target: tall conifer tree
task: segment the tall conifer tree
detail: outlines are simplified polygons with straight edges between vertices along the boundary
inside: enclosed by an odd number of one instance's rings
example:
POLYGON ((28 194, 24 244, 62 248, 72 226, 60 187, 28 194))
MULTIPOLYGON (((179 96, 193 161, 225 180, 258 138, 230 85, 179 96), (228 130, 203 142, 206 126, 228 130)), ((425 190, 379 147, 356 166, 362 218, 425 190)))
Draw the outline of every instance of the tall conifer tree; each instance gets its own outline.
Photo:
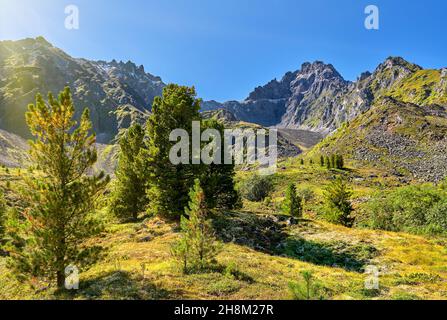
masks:
POLYGON ((192 165, 192 155, 189 154, 189 164, 174 164, 170 161, 169 156, 171 149, 177 142, 170 142, 170 135, 173 130, 178 129, 182 129, 191 134, 193 121, 200 121, 200 100, 196 98, 196 93, 194 88, 192 88, 171 84, 164 88, 162 97, 156 97, 153 104, 152 112, 147 124, 148 146, 147 157, 150 170, 148 196, 150 200, 150 213, 157 214, 169 218, 179 219, 188 202, 188 193, 190 189, 194 184, 194 179, 200 175, 201 165, 192 165))
POLYGON ((99 247, 92 246, 86 241, 100 231, 100 225, 92 215, 95 200, 110 179, 102 173, 88 175, 97 159, 95 144, 95 135, 91 134, 91 126, 88 109, 83 112, 79 123, 73 120, 75 112, 69 88, 65 88, 56 100, 50 92, 47 104, 39 94, 34 105, 30 105, 26 117, 27 123, 35 139, 31 144, 30 156, 38 172, 26 180, 27 187, 23 195, 29 206, 17 220, 8 222, 9 231, 15 240, 9 248, 10 256, 10 266, 15 270, 17 275, 26 278, 34 276, 55 280, 59 289, 65 285, 65 267, 73 265, 80 269, 92 263, 98 255, 99 247), (15 246, 18 242, 22 245, 15 246))
POLYGON ((116 171, 116 181, 111 201, 111 211, 119 218, 123 220, 136 220, 138 216, 148 205, 148 201, 146 193, 148 176, 146 162, 144 158, 145 146, 145 136, 144 129, 138 124, 134 124, 122 135, 119 142, 120 150, 118 165, 116 171))

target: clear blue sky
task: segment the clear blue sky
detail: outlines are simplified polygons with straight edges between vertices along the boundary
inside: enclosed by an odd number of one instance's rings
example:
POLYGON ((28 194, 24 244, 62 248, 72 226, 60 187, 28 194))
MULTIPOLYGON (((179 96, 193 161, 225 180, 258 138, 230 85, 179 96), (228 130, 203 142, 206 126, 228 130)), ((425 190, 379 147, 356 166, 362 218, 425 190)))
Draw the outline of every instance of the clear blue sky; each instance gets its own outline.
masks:
POLYGON ((391 55, 400 55, 427 68, 438 68, 447 66, 447 23, 445 17, 447 13, 447 0, 405 1, 401 0, 254 0, 81 0, 0 0, 0 39, 17 39, 42 35, 54 44, 73 56, 100 60, 131 60, 146 67, 147 71, 162 77, 164 81, 196 86, 201 98, 222 101, 245 98, 255 86, 261 85, 274 78, 279 78, 287 71, 297 70, 304 61, 322 60, 333 64, 346 79, 354 80, 362 71, 375 69, 376 65, 391 55), (380 8, 380 31, 369 31, 364 28, 364 8, 371 3, 380 8), (78 5, 80 12, 80 29, 75 31, 64 29, 65 6, 69 4, 78 5))

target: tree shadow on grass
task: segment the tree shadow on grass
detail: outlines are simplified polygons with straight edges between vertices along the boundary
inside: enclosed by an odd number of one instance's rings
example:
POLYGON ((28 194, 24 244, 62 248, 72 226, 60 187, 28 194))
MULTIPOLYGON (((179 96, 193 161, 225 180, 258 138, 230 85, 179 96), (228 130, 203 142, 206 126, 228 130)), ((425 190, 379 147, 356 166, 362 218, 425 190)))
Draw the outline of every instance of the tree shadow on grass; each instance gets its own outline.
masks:
POLYGON ((377 249, 370 245, 366 244, 350 244, 342 241, 326 242, 321 242, 311 241, 300 238, 289 238, 276 250, 277 254, 297 259, 317 265, 342 268, 348 271, 359 272, 363 272, 364 268, 377 253, 377 249))
POLYGON ((341 241, 330 241, 320 242, 307 240, 303 238, 290 236, 287 232, 286 227, 291 225, 290 217, 279 215, 273 216, 234 212, 230 212, 215 217, 213 221, 217 236, 224 242, 232 242, 236 244, 246 246, 261 252, 273 255, 291 258, 317 265, 342 268, 349 271, 362 272, 364 268, 368 263, 377 253, 377 249, 368 244, 353 244, 341 241))
POLYGON ((63 293, 59 293, 58 298, 65 299, 82 299, 95 300, 99 299, 104 300, 158 300, 169 299, 171 295, 169 291, 159 288, 147 279, 144 279, 140 276, 134 277, 131 273, 124 271, 107 272, 95 278, 89 279, 85 281, 81 281, 79 290, 65 291, 63 293))

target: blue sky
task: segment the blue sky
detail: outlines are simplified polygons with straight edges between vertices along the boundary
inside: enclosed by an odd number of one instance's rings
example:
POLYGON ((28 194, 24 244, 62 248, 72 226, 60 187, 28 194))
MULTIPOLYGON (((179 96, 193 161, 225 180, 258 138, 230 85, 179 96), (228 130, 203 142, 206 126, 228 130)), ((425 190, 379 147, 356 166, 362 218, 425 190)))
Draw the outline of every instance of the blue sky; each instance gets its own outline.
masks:
POLYGON ((221 101, 244 99, 253 88, 275 78, 280 78, 285 72, 297 70, 304 61, 322 60, 333 64, 346 79, 353 80, 363 71, 372 70, 389 55, 399 55, 426 68, 447 67, 447 26, 445 20, 447 0, 406 1, 402 0, 226 0, 69 0, 0 0, 0 40, 17 39, 42 35, 54 44, 73 56, 99 60, 131 60, 138 64, 143 64, 148 72, 161 76, 165 82, 173 82, 186 85, 195 85, 201 98, 221 101), (380 30, 372 31, 364 29, 364 8, 370 4, 378 5, 380 12, 380 30), (80 12, 80 30, 70 30, 64 28, 65 8, 69 4, 78 5, 80 12))

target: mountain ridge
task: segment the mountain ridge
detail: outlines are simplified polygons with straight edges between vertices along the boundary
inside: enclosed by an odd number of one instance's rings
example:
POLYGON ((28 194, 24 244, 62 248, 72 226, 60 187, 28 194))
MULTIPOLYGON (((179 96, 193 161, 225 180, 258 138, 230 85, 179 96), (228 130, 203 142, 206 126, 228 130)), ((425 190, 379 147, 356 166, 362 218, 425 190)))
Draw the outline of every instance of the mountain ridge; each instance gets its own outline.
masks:
POLYGON ((321 61, 316 61, 312 63, 306 62, 302 64, 301 69, 293 72, 287 72, 280 81, 275 79, 251 92, 244 101, 232 101, 219 104, 214 102, 213 107, 227 109, 236 115, 240 120, 254 122, 263 125, 316 131, 326 135, 335 131, 345 122, 353 119, 371 108, 375 99, 381 96, 388 88, 420 71, 427 70, 400 57, 389 57, 372 72, 367 71, 360 74, 356 81, 345 80, 332 64, 327 64, 321 61), (264 117, 260 119, 259 113, 263 113, 264 117))
MULTIPOLYGON (((71 86, 74 101, 76 105, 90 108, 93 129, 97 132, 99 142, 106 143, 113 139, 118 132, 121 124, 131 122, 122 118, 136 117, 149 111, 154 97, 161 95, 162 90, 165 85, 160 78, 144 71, 144 66, 136 66, 133 62, 101 61, 93 61, 81 58, 73 58, 60 49, 53 46, 41 36, 35 39, 30 38, 17 41, 0 41, 0 128, 27 138, 30 136, 25 122, 24 115, 28 104, 34 102, 34 97, 38 92, 45 94, 50 91, 56 93, 62 90, 65 85, 71 86)), ((82 110, 77 110, 79 116, 82 110)))

